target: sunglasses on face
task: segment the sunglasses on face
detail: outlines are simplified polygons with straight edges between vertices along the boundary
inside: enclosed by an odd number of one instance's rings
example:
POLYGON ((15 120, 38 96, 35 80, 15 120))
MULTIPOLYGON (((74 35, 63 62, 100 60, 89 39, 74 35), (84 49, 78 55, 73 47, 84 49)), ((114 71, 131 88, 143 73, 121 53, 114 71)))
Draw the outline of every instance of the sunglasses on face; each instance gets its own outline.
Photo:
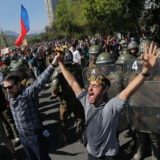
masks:
POLYGON ((9 89, 7 90, 12 90, 14 85, 16 84, 13 84, 7 87, 3 87, 5 91, 6 90, 9 89))

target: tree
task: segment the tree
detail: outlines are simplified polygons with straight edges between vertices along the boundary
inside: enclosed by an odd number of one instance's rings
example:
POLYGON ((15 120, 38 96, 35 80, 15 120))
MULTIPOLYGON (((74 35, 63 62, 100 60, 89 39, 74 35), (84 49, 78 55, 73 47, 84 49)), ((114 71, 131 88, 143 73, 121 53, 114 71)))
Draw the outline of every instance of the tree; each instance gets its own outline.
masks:
POLYGON ((66 37, 74 37, 75 35, 78 37, 84 36, 88 30, 86 28, 88 23, 84 13, 84 7, 86 3, 85 0, 60 0, 58 7, 57 5, 56 14, 56 18, 54 22, 59 32, 60 32, 66 37))
POLYGON ((41 40, 39 36, 33 36, 35 37, 27 38, 28 44, 32 44, 41 42, 41 40))
POLYGON ((9 38, 4 34, 2 30, 1 29, 0 38, 0 46, 3 47, 9 47, 11 42, 11 40, 9 40, 9 38))
POLYGON ((145 3, 145 9, 143 10, 142 11, 141 15, 139 19, 139 24, 144 30, 148 30, 154 25, 160 25, 160 1, 158 0, 146 0, 145 3))
POLYGON ((42 33, 38 36, 40 36, 41 41, 48 41, 48 33, 42 33))
POLYGON ((55 24, 58 30, 62 32, 63 34, 68 36, 71 35, 72 35, 72 28, 74 27, 72 23, 73 17, 73 15, 71 11, 70 12, 71 6, 71 2, 73 1, 69 0, 60 0, 60 1, 56 9, 56 13, 55 13, 56 15, 55 24))
POLYGON ((45 33, 40 34, 40 38, 42 41, 66 38, 71 37, 77 38, 84 37, 88 35, 93 35, 100 32, 101 35, 112 34, 116 32, 120 32, 125 33, 131 32, 133 33, 141 30, 141 28, 148 28, 145 26, 151 26, 154 24, 160 24, 160 4, 159 0, 152 0, 112 0, 60 0, 56 10, 55 16, 56 18, 51 27, 45 26, 45 33), (154 4, 150 9, 146 9, 146 2, 149 3, 154 4))

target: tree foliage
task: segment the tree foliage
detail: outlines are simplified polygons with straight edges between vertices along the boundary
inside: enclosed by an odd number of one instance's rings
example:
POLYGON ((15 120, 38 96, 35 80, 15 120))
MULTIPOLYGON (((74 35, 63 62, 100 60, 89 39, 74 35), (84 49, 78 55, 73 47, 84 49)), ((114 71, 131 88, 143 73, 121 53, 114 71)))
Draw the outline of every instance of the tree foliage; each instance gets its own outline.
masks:
POLYGON ((0 48, 12 46, 13 44, 13 40, 10 38, 6 36, 8 35, 5 35, 1 30, 0 37, 0 48))
POLYGON ((45 33, 42 33, 39 38, 42 41, 58 39, 71 37, 78 38, 83 37, 89 35, 93 35, 97 33, 104 35, 108 34, 112 34, 116 32, 120 32, 124 33, 141 31, 142 29, 146 30, 151 26, 155 24, 160 24, 160 4, 159 0, 154 0, 154 6, 152 0, 95 0, 60 0, 58 5, 56 9, 55 17, 56 17, 51 27, 45 26, 45 33), (151 3, 153 7, 146 9, 146 3, 149 4, 151 3))
POLYGON ((145 7, 146 1, 150 3, 152 0, 115 0, 61 0, 57 8, 56 15, 56 19, 55 23, 58 29, 58 31, 62 32, 67 35, 74 35, 75 33, 84 34, 90 33, 94 34, 98 32, 103 34, 117 32, 117 31, 124 32, 131 32, 140 31, 141 27, 150 24, 152 25, 159 22, 160 11, 159 10, 160 7, 159 0, 154 1, 156 7, 146 10, 145 7), (145 19, 143 14, 147 12, 149 16, 145 16, 145 19))

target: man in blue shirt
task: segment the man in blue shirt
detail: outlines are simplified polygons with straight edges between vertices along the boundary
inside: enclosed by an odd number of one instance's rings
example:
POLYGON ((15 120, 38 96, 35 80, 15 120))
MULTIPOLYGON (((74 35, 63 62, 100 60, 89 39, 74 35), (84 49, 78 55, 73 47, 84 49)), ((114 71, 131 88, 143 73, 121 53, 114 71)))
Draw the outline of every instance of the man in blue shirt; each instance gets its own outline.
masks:
POLYGON ((17 130, 18 130, 21 142, 24 148, 29 159, 30 160, 50 160, 48 153, 48 147, 46 139, 42 134, 43 130, 42 131, 42 126, 38 113, 38 104, 36 99, 35 101, 35 96, 36 98, 38 94, 43 88, 43 87, 50 77, 52 75, 54 68, 53 66, 57 57, 55 57, 52 64, 48 66, 44 72, 40 75, 37 78, 33 84, 27 88, 21 85, 19 76, 14 73, 12 73, 6 76, 3 81, 4 87, 9 95, 10 106, 17 130))

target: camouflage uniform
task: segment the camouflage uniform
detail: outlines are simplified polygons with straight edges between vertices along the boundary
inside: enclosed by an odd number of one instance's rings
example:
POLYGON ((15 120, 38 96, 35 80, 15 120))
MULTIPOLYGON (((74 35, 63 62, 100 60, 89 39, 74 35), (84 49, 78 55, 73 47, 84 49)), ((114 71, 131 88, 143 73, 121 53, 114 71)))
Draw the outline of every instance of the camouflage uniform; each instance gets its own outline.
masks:
MULTIPOLYGON (((67 123, 66 125, 67 118, 73 111, 76 121, 77 127, 76 132, 78 140, 79 139, 81 138, 84 127, 84 110, 81 104, 76 98, 74 93, 66 80, 61 72, 59 65, 55 70, 52 77, 52 92, 55 97, 56 94, 58 100, 60 104, 59 111, 60 129, 62 141, 66 143, 67 141, 67 123)), ((70 64, 65 64, 66 68, 73 74, 80 84, 82 84, 81 70, 77 64, 72 65, 74 64, 68 63, 70 64)))

